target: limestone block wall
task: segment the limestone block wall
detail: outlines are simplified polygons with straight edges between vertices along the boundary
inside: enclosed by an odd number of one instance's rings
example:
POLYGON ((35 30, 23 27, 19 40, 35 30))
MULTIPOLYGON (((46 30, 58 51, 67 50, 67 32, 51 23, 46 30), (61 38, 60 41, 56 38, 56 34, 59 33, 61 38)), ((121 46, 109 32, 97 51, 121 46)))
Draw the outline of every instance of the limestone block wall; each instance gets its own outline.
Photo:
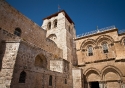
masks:
POLYGON ((32 43, 41 48, 42 48, 47 51, 52 53, 60 56, 61 58, 61 53, 60 55, 61 50, 56 46, 56 44, 47 40, 46 39, 46 31, 44 30, 39 26, 35 23, 25 16, 23 15, 18 11, 12 7, 7 3, 3 0, 0 0, 0 14, 1 12, 0 17, 0 28, 4 29, 5 30, 6 30, 12 34, 14 34, 14 32, 16 28, 20 28, 21 30, 21 35, 20 37, 24 40, 28 42, 32 43), (53 50, 58 51, 53 53, 53 50))
POLYGON ((48 37, 52 34, 54 34, 56 37, 53 41, 56 43, 59 48, 63 50, 63 58, 66 59, 67 59, 67 55, 66 42, 66 37, 65 22, 65 15, 64 17, 63 13, 59 13, 58 16, 53 17, 50 19, 46 19, 43 21, 42 28, 46 30, 47 30, 47 34, 46 37, 48 37), (56 18, 57 22, 57 27, 54 28, 53 25, 54 25, 53 22, 56 18), (48 30, 47 26, 50 21, 51 23, 51 28, 49 29, 48 30))
POLYGON ((20 38, 16 36, 1 28, 0 31, 0 87, 5 88, 10 87, 11 82, 13 73, 13 71, 15 64, 17 54, 20 42, 20 38))
POLYGON ((20 43, 17 41, 5 41, 0 44, 2 44, 0 48, 0 53, 1 51, 0 56, 0 87, 3 88, 10 88, 11 82, 11 81, 13 78, 12 79, 13 73, 13 72, 15 65, 16 58, 19 46, 20 43))
POLYGON ((84 88, 84 84, 83 75, 82 69, 74 68, 72 69, 73 77, 73 88, 84 88))
POLYGON ((84 83, 84 87, 82 88, 89 88, 88 86, 90 81, 91 82, 100 82, 98 83, 104 87, 105 86, 107 86, 107 88, 122 88, 120 87, 125 85, 124 75, 125 71, 124 69, 123 71, 124 65, 125 67, 124 62, 116 62, 112 60, 113 61, 107 61, 103 62, 95 63, 86 64, 85 66, 79 67, 83 69, 84 80, 83 85, 84 83))
MULTIPOLYGON (((79 37, 78 41, 76 38, 76 47, 77 51, 78 63, 80 65, 86 63, 99 61, 111 59, 115 58, 115 60, 122 58, 125 58, 123 52, 124 54, 124 44, 122 44, 121 39, 121 37, 120 39, 117 33, 117 29, 113 29, 113 30, 102 33, 89 36, 86 36, 80 39, 79 37), (102 42, 105 41, 108 43, 108 53, 104 53, 101 45, 101 41, 102 42), (88 52, 87 49, 88 45, 92 45, 93 49, 93 54, 92 56, 88 56, 88 52)), ((121 35, 123 36, 122 38, 125 36, 121 35)))
POLYGON ((50 53, 49 53, 42 49, 27 43, 28 42, 22 41, 21 41, 19 49, 16 60, 16 62, 14 70, 13 79, 11 85, 12 88, 42 88, 40 87, 49 88, 59 88, 61 86, 62 88, 67 87, 65 88, 69 88, 73 87, 71 85, 73 84, 69 84, 67 74, 63 74, 55 71, 51 71, 49 70, 50 68, 50 59, 54 59, 54 55, 53 55, 50 53), (36 57, 38 55, 43 55, 45 58, 42 57, 43 61, 46 65, 48 67, 41 67, 37 65, 36 67, 35 62, 37 60, 36 57), (26 74, 26 78, 25 83, 20 83, 19 81, 21 72, 23 72, 23 70, 26 74), (52 76, 52 85, 49 84, 50 76, 52 76), (46 59, 45 62, 44 61, 44 59, 46 59), (65 81, 66 79, 66 83, 65 81))
POLYGON ((50 60, 50 70, 53 71, 59 72, 62 73, 69 73, 69 62, 65 60, 60 58, 61 59, 58 59, 50 60))
POLYGON ((115 47, 118 47, 116 49, 116 53, 117 55, 116 60, 118 60, 125 59, 124 52, 125 54, 125 48, 124 41, 123 41, 125 38, 125 33, 121 34, 120 33, 118 38, 120 38, 118 39, 120 40, 115 43, 115 47))
POLYGON ((70 63, 72 59, 72 55, 73 55, 72 53, 73 49, 72 51, 73 43, 73 38, 75 37, 75 33, 74 24, 69 22, 65 16, 65 13, 63 12, 58 13, 56 14, 58 15, 44 19, 42 26, 43 29, 47 30, 47 34, 46 37, 47 37, 54 41, 57 45, 57 46, 63 50, 63 58, 69 61, 70 63), (57 20, 57 27, 54 27, 54 21, 57 20), (51 25, 50 29, 48 29, 48 23, 51 23, 51 25), (51 37, 50 37, 51 35, 55 36, 54 39, 51 37))
POLYGON ((125 57, 124 54, 125 48, 123 40, 125 39, 125 37, 124 33, 122 34, 118 34, 117 29, 112 29, 112 30, 105 32, 95 34, 87 36, 82 37, 75 40, 76 44, 77 55, 78 59, 78 64, 79 68, 83 69, 84 82, 82 83, 84 84, 83 88, 89 88, 91 86, 91 82, 98 82, 100 87, 103 88, 103 87, 110 88, 118 88, 125 87, 124 75, 125 71, 124 69, 125 63, 124 65, 125 59, 124 61, 125 57), (105 41, 108 43, 108 53, 104 53, 102 48, 101 46, 101 42, 102 42, 105 41), (88 55, 87 45, 92 45, 93 49, 93 55, 91 56, 88 55))

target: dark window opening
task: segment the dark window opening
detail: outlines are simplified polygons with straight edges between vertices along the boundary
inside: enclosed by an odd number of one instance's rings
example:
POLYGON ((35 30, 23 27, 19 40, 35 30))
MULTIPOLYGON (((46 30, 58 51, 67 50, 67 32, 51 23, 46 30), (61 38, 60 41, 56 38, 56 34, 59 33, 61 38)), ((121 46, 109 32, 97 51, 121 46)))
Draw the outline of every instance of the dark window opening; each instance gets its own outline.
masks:
POLYGON ((49 22, 48 25, 48 30, 52 29, 51 28, 51 22, 49 22))
POLYGON ((25 83, 26 77, 26 73, 27 72, 23 71, 20 73, 19 82, 20 83, 25 83))
POLYGON ((91 88, 99 88, 99 82, 91 82, 89 83, 90 87, 91 88))
POLYGON ((105 53, 108 53, 108 47, 107 43, 103 43, 102 45, 104 54, 105 53))
POLYGON ((104 53, 108 53, 108 50, 103 50, 104 53))
POLYGON ((21 29, 20 28, 16 28, 14 32, 15 35, 20 36, 21 36, 21 29))
POLYGON ((52 76, 50 74, 49 79, 49 86, 52 86, 52 76))
POLYGON ((67 79, 65 79, 65 84, 67 84, 67 79))
POLYGON ((88 53, 88 56, 93 56, 93 53, 88 53))
POLYGON ((57 27, 57 20, 58 19, 54 20, 54 28, 57 27))

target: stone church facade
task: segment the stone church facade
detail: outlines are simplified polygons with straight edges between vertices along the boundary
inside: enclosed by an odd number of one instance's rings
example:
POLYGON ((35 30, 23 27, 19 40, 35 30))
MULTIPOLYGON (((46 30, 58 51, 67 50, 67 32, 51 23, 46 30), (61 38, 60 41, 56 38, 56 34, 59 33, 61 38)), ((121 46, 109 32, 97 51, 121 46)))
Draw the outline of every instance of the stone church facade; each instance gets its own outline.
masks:
POLYGON ((104 30, 98 30, 95 32, 86 34, 80 37, 76 37, 74 23, 67 13, 63 10, 51 15, 43 19, 43 23, 41 27, 15 9, 11 6, 4 0, 0 0, 0 88, 125 88, 125 68, 124 70, 125 64, 125 33, 118 33, 118 29, 115 27, 111 27, 104 30))

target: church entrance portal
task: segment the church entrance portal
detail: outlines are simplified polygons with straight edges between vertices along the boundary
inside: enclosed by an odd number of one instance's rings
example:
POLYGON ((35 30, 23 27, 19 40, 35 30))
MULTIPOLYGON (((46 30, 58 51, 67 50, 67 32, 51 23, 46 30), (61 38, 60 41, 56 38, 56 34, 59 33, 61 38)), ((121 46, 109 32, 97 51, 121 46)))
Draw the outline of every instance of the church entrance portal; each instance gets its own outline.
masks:
POLYGON ((90 82, 89 85, 90 83, 90 88, 99 88, 99 82, 90 82))

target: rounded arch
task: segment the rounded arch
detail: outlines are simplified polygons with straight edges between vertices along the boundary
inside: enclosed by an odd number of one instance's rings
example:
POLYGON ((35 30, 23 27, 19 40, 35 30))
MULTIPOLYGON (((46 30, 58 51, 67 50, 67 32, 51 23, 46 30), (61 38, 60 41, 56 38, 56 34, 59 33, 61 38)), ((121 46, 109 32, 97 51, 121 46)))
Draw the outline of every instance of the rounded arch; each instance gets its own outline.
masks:
POLYGON ((100 71, 95 68, 91 68, 87 69, 84 73, 84 74, 86 78, 87 82, 98 81, 102 80, 101 79, 101 76, 100 71))
POLYGON ((114 43, 114 40, 111 36, 107 35, 102 35, 100 36, 96 39, 97 43, 97 45, 101 45, 101 43, 105 41, 106 42, 109 44, 114 43))
POLYGON ((100 76, 101 72, 97 69, 92 67, 90 68, 89 68, 83 72, 85 76, 89 71, 93 70, 94 71, 96 71, 100 76))
POLYGON ((47 38, 54 41, 58 38, 57 37, 55 34, 50 34, 47 38))
POLYGON ((116 67, 111 65, 107 65, 109 66, 104 67, 101 72, 102 73, 101 78, 102 76, 102 79, 106 81, 107 80, 121 80, 122 74, 120 70, 116 67), (112 76, 112 77, 111 78, 111 76, 112 76))
POLYGON ((35 67, 47 68, 47 61, 46 57, 42 54, 38 54, 35 58, 35 62, 34 63, 35 67))
POLYGON ((18 26, 16 29, 15 27, 14 33, 15 35, 20 36, 21 36, 22 31, 21 30, 18 26))
POLYGON ((56 18, 53 22, 54 28, 58 27, 57 26, 57 20, 56 18))
POLYGON ((120 39, 120 43, 125 46, 125 36, 124 36, 120 39))
POLYGON ((93 39, 88 39, 84 41, 83 41, 80 47, 81 50, 85 48, 87 48, 88 45, 90 45, 94 47, 95 45, 96 47, 96 41, 93 39))

